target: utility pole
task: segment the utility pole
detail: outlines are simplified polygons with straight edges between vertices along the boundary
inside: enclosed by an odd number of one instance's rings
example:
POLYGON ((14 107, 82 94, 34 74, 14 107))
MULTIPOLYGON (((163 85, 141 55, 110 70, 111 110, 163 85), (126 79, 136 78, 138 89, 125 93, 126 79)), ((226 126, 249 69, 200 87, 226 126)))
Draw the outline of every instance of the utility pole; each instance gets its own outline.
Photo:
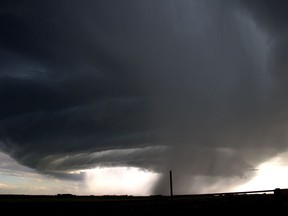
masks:
POLYGON ((171 201, 173 201, 173 188, 172 175, 172 171, 170 170, 169 174, 170 172, 170 193, 171 201))

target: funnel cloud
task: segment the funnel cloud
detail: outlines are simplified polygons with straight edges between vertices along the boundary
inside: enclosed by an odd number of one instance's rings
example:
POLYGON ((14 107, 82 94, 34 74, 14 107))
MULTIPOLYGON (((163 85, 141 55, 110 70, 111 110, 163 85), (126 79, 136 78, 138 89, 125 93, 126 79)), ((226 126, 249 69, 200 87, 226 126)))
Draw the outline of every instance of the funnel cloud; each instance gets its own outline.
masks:
MULTIPOLYGON (((182 186, 178 193, 185 193, 185 185, 190 184, 191 192, 199 192, 199 183, 195 179, 206 176, 220 180, 231 176, 243 178, 259 164, 278 154, 287 150, 287 83, 288 77, 286 73, 288 53, 287 27, 286 23, 288 4, 284 1, 248 1, 244 0, 226 1, 222 0, 212 1, 207 0, 181 1, 166 0, 152 1, 141 0, 77 1, 15 1, 0 2, 0 60, 0 149, 22 164, 41 173, 57 177, 78 180, 83 178, 72 171, 98 167, 128 166, 163 173, 173 170, 175 188, 182 186)), ((167 193, 165 175, 154 187, 154 193, 167 193)))

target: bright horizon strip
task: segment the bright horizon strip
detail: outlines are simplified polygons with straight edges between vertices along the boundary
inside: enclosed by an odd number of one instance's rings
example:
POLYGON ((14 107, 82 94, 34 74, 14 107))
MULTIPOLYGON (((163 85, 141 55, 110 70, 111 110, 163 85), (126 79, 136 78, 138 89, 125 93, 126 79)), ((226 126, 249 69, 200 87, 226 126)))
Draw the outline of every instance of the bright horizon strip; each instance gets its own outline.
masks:
POLYGON ((252 179, 245 183, 241 185, 234 188, 234 191, 248 191, 273 190, 276 188, 288 188, 288 169, 287 156, 287 152, 274 157, 267 161, 261 164, 256 168, 257 170, 257 174, 252 179))
POLYGON ((135 195, 146 196, 150 195, 154 185, 159 178, 160 174, 133 167, 106 167, 104 168, 96 168, 85 170, 86 176, 86 182, 87 188, 92 194, 97 195, 135 195))
MULTIPOLYGON (((74 182, 56 179, 52 177, 48 177, 37 173, 33 170, 21 165, 4 153, 0 152, 0 157, 5 163, 0 164, 0 193, 27 194, 46 194, 69 193, 80 195, 135 195, 148 196, 152 194, 153 187, 157 181, 161 176, 161 174, 147 171, 139 168, 131 167, 107 167, 82 170, 78 172, 85 172, 85 177, 84 182, 74 182)), ((288 152, 278 155, 260 164, 255 172, 254 177, 247 181, 239 179, 232 178, 226 182, 224 187, 216 178, 213 186, 214 180, 210 186, 206 186, 202 193, 221 192, 231 192, 273 190, 276 188, 288 188, 288 152)), ((187 187, 187 193, 192 193, 187 187)), ((177 192, 176 186, 174 191, 177 192)))

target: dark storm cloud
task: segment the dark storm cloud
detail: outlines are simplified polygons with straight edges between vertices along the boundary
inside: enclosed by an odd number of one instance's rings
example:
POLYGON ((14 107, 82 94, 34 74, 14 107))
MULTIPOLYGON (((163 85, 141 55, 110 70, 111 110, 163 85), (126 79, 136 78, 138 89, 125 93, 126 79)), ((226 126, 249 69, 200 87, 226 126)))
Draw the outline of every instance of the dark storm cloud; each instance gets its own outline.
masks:
POLYGON ((284 31, 285 33, 287 30, 287 22, 288 16, 286 12, 288 7, 288 5, 287 1, 283 0, 275 1, 271 1, 251 0, 253 1, 245 0, 240 0, 243 6, 247 8, 250 12, 253 17, 257 20, 258 24, 271 33, 280 33, 284 31))
MULTIPOLYGON (((123 4, 115 1, 113 8, 106 2, 96 3, 89 1, 82 3, 78 1, 44 2, 40 4, 35 1, 31 1, 24 3, 20 1, 4 2, 0 10, 1 20, 1 57, 3 64, 1 64, 0 87, 1 109, 0 107, 1 127, 0 134, 3 141, 2 149, 7 152, 23 164, 47 173, 49 162, 46 158, 51 158, 50 164, 56 159, 52 155, 63 157, 70 155, 74 162, 70 162, 64 166, 68 170, 101 164, 101 161, 89 157, 89 153, 112 149, 140 148, 152 144, 151 138, 152 130, 148 127, 149 121, 147 117, 147 96, 143 91, 134 60, 134 54, 130 54, 135 33, 133 27, 140 28, 129 18, 138 13, 133 10, 127 15, 131 7, 139 7, 128 2, 123 4)), ((127 160, 124 164, 147 166, 151 162, 137 162, 131 159, 131 163, 127 160)), ((111 159, 111 164, 119 165, 121 161, 116 161, 111 159)), ((57 171, 49 169, 50 173, 60 176, 57 171)), ((55 167, 63 171, 63 166, 59 165, 55 167)), ((153 161, 159 161, 157 156, 153 161)))
MULTIPOLYGON (((271 71, 277 78, 279 82, 278 84, 283 88, 286 86, 287 76, 286 67, 287 69, 288 47, 288 42, 287 38, 288 32, 287 24, 288 16, 286 12, 288 8, 288 2, 283 0, 277 1, 264 1, 256 0, 250 1, 242 0, 241 5, 248 10, 252 17, 256 20, 258 25, 265 31, 269 34, 269 39, 271 44, 270 57, 271 71)), ((281 94, 287 90, 285 90, 279 93, 281 94)))
POLYGON ((39 171, 61 177, 65 172, 97 166, 135 166, 157 171, 178 170, 179 174, 218 176, 242 176, 260 162, 281 151, 286 150, 286 114, 287 102, 284 97, 286 78, 283 70, 285 63, 285 28, 281 4, 262 1, 124 1, 63 1, 2 1, 0 9, 0 58, 0 129, 1 149, 23 164, 39 171))

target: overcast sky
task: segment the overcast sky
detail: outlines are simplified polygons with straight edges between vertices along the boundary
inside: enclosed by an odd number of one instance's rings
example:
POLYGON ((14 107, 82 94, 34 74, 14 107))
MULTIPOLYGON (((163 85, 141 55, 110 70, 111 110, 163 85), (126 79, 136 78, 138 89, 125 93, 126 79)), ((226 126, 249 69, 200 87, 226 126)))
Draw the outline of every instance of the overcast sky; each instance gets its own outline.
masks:
MULTIPOLYGON (((19 188, 18 193, 33 193, 14 176, 24 175, 32 181, 40 178, 43 183, 40 187, 57 193, 62 183, 71 182, 65 192, 76 193, 97 193, 97 189, 90 190, 91 184, 87 184, 87 179, 91 179, 96 188, 112 176, 126 175, 125 179, 134 179, 140 183, 130 187, 138 188, 137 194, 167 193, 167 172, 173 170, 179 193, 189 193, 205 191, 210 185, 215 191, 228 190, 233 183, 257 176, 257 167, 287 151, 288 108, 287 89, 288 28, 286 24, 288 5, 287 1, 243 0, 174 0, 105 0, 101 1, 83 0, 28 1, 16 0, 1 0, 0 5, 0 121, 0 170, 6 170, 0 173, 0 192, 5 193, 12 184, 19 188), (143 175, 143 181, 137 180, 138 175, 143 175), (12 176, 13 180, 8 184, 7 178, 12 176), (140 185, 148 190, 139 190, 140 185), (95 170, 89 174, 89 169, 95 170)), ((106 193, 125 193, 123 184, 113 182, 115 190, 110 190, 106 193)), ((17 193, 15 188, 9 192, 17 193)))

